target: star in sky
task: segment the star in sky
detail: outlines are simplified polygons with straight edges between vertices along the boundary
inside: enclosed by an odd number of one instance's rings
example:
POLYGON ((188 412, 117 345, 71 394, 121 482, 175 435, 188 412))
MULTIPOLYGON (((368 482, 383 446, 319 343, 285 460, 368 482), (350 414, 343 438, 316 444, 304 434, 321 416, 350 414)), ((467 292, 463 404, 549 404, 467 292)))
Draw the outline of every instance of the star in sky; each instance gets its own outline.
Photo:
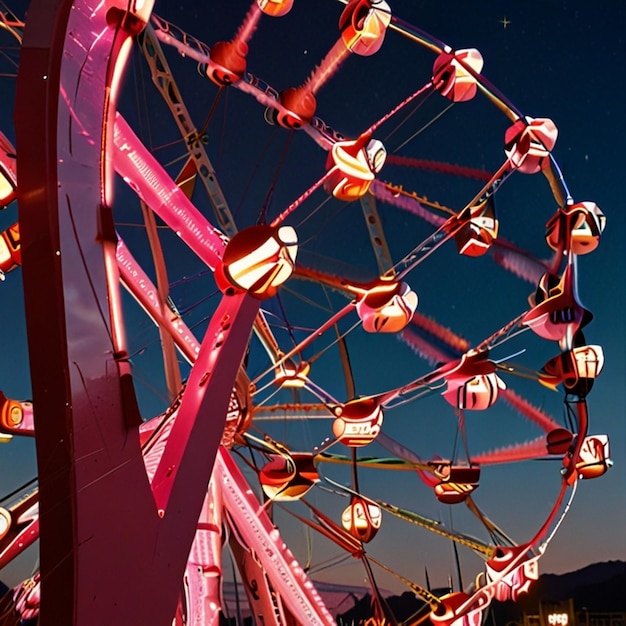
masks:
POLYGON ((509 24, 510 26, 511 22, 505 15, 503 18, 503 19, 500 20, 500 22, 503 26, 504 29, 506 29, 509 24))

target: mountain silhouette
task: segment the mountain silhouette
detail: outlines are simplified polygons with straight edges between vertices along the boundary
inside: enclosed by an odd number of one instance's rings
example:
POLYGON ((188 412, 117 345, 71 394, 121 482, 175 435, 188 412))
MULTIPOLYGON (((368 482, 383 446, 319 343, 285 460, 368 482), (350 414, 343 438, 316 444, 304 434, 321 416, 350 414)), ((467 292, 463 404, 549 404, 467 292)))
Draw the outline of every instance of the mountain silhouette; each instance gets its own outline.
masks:
MULTIPOLYGON (((587 611, 591 613, 626 613, 626 563, 621 561, 611 561, 589 565, 579 570, 559 575, 553 574, 543 574, 531 587, 528 593, 521 596, 517 602, 492 602, 489 614, 484 622, 491 625, 512 623, 523 624, 523 614, 539 615, 541 603, 557 603, 572 599, 575 611, 587 611)), ((358 598, 355 592, 359 588, 338 585, 336 589, 342 591, 344 597, 351 596, 354 600, 354 605, 349 610, 336 614, 337 624, 359 624, 372 617, 372 607, 371 596, 367 593, 358 598)), ((428 612, 424 602, 408 591, 398 596, 391 595, 386 597, 386 603, 398 621, 404 621, 421 610, 428 612)), ((0 583, 0 597, 5 604, 0 603, 0 626, 16 624, 19 619, 11 610, 11 595, 1 593, 9 590, 0 583)), ((329 583, 322 583, 322 596, 333 591, 333 585, 329 583)), ((223 625, 234 625, 237 620, 227 618, 222 615, 219 623, 223 625)), ((432 592, 439 596, 447 593, 450 589, 437 589, 432 592)), ((246 617, 243 624, 252 624, 252 618, 246 617)), ((345 607, 345 603, 340 603, 341 608, 345 607)))
POLYGON ((611 561, 589 565, 579 570, 561 575, 549 574, 542 575, 525 596, 520 597, 518 605, 527 612, 537 608, 539 601, 548 602, 557 602, 572 598, 574 602, 574 607, 577 611, 585 609, 591 612, 626 612, 626 563, 621 561, 611 561))
MULTIPOLYGON (((541 603, 554 603, 572 599, 576 611, 586 610, 591 613, 602 613, 613 612, 626 613, 626 563, 618 560, 589 565, 579 570, 559 575, 555 574, 543 574, 531 587, 528 593, 521 596, 517 602, 492 602, 490 616, 486 619, 486 624, 506 624, 510 622, 522 623, 524 613, 535 615, 539 614, 541 603)), ((406 592, 399 596, 389 596, 387 602, 396 617, 401 622, 424 607, 424 603, 411 592, 406 592)), ((367 593, 349 610, 336 616, 338 624, 361 623, 372 616, 371 597, 367 593)))

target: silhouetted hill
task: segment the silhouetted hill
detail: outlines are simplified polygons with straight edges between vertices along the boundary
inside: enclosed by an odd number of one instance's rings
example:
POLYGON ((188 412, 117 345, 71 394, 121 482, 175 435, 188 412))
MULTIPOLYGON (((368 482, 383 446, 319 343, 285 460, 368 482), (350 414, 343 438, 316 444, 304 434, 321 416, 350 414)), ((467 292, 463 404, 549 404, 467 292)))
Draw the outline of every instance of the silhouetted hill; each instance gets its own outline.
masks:
MULTIPOLYGON (((517 603, 509 602, 502 603, 494 601, 492 605, 492 613, 487 620, 487 624, 503 625, 512 622, 522 623, 523 613, 539 614, 540 602, 559 602, 572 598, 577 612, 584 608, 591 613, 612 612, 626 612, 626 563, 618 560, 590 565, 577 571, 560 575, 544 574, 531 587, 529 593, 521 596, 517 603)), ((389 607, 399 621, 405 620, 423 607, 424 603, 412 593, 408 591, 399 596, 389 596, 386 600, 389 607)), ((355 597, 354 607, 336 616, 339 624, 361 623, 372 616, 371 596, 367 593, 359 599, 355 597)), ((221 616, 220 625, 234 624, 236 620, 229 620, 221 616)), ((439 596, 448 590, 432 590, 439 596)), ((251 618, 246 618, 243 624, 252 624, 251 618)), ((3 589, 0 582, 0 598, 3 589)), ((6 622, 0 621, 0 626, 6 622)))
MULTIPOLYGON (((391 596, 386 599, 390 610, 398 621, 402 621, 408 618, 424 605, 412 592, 408 591, 399 596, 391 596)), ((370 594, 367 594, 355 602, 353 608, 341 614, 336 616, 338 624, 357 624, 362 623, 367 619, 372 616, 372 606, 370 594)))
MULTIPOLYGON (((509 602, 502 603, 494 601, 492 607, 495 624, 506 624, 512 621, 521 623, 523 613, 538 614, 540 602, 558 602, 573 598, 576 611, 585 608, 590 612, 626 612, 626 563, 619 561, 592 564, 580 570, 560 575, 550 574, 542 575, 531 587, 529 593, 521 596, 517 603, 509 602)), ((406 592, 400 596, 387 597, 387 602, 399 621, 405 619, 422 607, 423 603, 410 592, 406 592)), ((354 604, 353 608, 337 616, 338 623, 350 624, 371 617, 371 599, 368 593, 354 604)), ((493 623, 490 619, 487 623, 493 623)))
POLYGON ((560 575, 550 574, 546 574, 540 577, 548 584, 562 584, 574 587, 584 584, 590 584, 598 582, 603 582, 610 578, 624 574, 626 570, 626 564, 622 561, 609 561, 600 563, 591 564, 579 570, 560 575))
POLYGON ((551 602, 557 602, 573 597, 575 609, 580 611, 583 607, 592 612, 619 612, 626 611, 626 563, 619 561, 610 561, 602 563, 593 564, 579 570, 561 575, 549 574, 542 575, 538 581, 532 586, 528 594, 519 600, 520 607, 528 612, 538 607, 538 601, 551 602))

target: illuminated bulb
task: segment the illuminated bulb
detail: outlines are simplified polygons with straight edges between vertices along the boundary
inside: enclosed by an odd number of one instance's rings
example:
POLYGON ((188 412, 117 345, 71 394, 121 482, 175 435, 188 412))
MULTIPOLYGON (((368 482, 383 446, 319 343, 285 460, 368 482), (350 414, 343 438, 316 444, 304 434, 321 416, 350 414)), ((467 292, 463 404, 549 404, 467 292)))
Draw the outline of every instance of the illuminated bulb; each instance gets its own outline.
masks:
POLYGON ((329 174, 324 186, 325 190, 340 200, 351 201, 363 197, 368 191, 376 175, 382 168, 386 159, 386 150, 380 140, 370 140, 368 136, 362 136, 355 140, 348 140, 335 142, 327 157, 326 166, 329 174))
POLYGON ((261 11, 266 14, 275 17, 280 17, 288 13, 291 9, 293 5, 293 0, 257 0, 257 3, 261 11))
POLYGON ((579 453, 576 468, 579 477, 585 479, 590 479, 598 477, 604 474, 613 463, 610 457, 608 435, 604 434, 602 435, 594 435, 585 437, 579 453))
POLYGON ((275 368, 275 375, 274 382, 285 388, 302 388, 305 386, 310 369, 310 364, 304 361, 300 362, 297 366, 291 359, 288 359, 275 368))
POLYGON ((297 237, 294 229, 288 226, 274 227, 259 224, 240 231, 228 244, 224 253, 223 262, 216 272, 216 280, 223 292, 228 293, 229 285, 241 291, 246 291, 252 296, 263 299, 274 295, 278 287, 290 277, 294 269, 297 250, 297 237))
POLYGON ((364 330, 368 332, 397 332, 405 328, 412 318, 418 304, 418 296, 406 283, 380 280, 376 285, 367 290, 357 304, 356 308, 358 316, 362 320, 364 330))
POLYGON ((12 521, 11 515, 9 511, 2 507, 0 507, 0 540, 4 538, 9 531, 11 527, 12 521))
POLYGON ((337 416, 332 425, 333 434, 343 444, 350 447, 359 447, 367 445, 375 439, 380 432, 383 420, 383 410, 374 399, 365 398, 353 400, 336 409, 335 413, 337 416))
POLYGON ((343 512, 341 518, 342 526, 353 536, 364 543, 366 543, 372 540, 380 528, 382 520, 382 512, 379 506, 373 502, 360 497, 353 497, 351 503, 343 512))
POLYGON ((21 265, 21 242, 19 228, 19 223, 16 223, 0 233, 0 273, 6 273, 21 265))
POLYGON ((154 0, 105 0, 107 25, 114 27, 119 27, 127 33, 132 36, 138 35, 146 26, 150 18, 154 4, 154 0))
POLYGON ((15 149, 6 137, 0 131, 0 210, 9 205, 16 198, 17 182, 15 149))
POLYGON ((387 28, 391 20, 391 11, 389 5, 383 0, 350 0, 340 17, 339 26, 341 37, 346 48, 356 55, 368 56, 377 52, 382 46, 387 28))

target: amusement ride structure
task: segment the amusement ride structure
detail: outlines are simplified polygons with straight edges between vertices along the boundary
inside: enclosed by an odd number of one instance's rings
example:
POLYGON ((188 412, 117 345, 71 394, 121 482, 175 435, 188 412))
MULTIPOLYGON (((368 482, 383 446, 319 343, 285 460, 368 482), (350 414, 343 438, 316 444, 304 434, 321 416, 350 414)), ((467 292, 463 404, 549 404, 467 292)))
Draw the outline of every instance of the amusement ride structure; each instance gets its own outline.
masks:
POLYGON ((313 59, 310 76, 290 76, 288 58, 277 75, 287 86, 256 76, 255 43, 266 29, 280 42, 280 24, 308 3, 289 0, 252 0, 231 33, 203 43, 211 24, 187 33, 152 0, 32 0, 26 17, 1 10, 2 35, 19 43, 14 142, 0 133, 0 203, 17 221, 0 235, 0 271, 7 282, 23 274, 33 402, 0 396, 0 429, 5 437, 35 437, 39 479, 5 497, 0 513, 0 566, 4 567, 39 539, 39 569, 4 598, 3 625, 37 617, 40 625, 217 625, 222 611, 223 554, 230 553, 257 624, 333 624, 334 620, 309 576, 315 567, 275 521, 289 515, 343 558, 359 561, 371 590, 375 623, 398 623, 377 586, 381 574, 403 584, 424 601, 424 608, 403 624, 479 625, 492 599, 516 599, 538 575, 538 563, 571 505, 579 480, 601 476, 610 465, 608 437, 590 430, 586 397, 603 365, 602 347, 588 343, 581 331, 593 318, 580 302, 577 285, 578 259, 597 248, 606 220, 596 203, 574 199, 552 152, 559 132, 551 119, 525 116, 482 75, 483 56, 474 48, 456 50, 399 18, 384 0, 334 2, 338 27, 324 56, 313 59), (436 255, 446 255, 432 292, 462 293, 461 281, 482 271, 449 268, 492 264, 533 289, 533 296, 510 301, 515 316, 494 322, 485 303, 476 328, 492 327, 472 343, 429 315, 419 270, 436 255), (477 555, 483 563, 472 586, 439 594, 369 546, 387 522, 417 545, 428 532, 477 555), (480 483, 494 466, 536 461, 555 492, 549 507, 518 542, 480 507, 480 483), (417 146, 440 121, 480 99, 496 114, 501 143, 498 166, 489 170, 418 158, 417 146), (395 105, 370 118, 379 104, 369 80, 350 83, 367 105, 335 122, 326 100, 343 74, 375 59, 392 38, 417 55, 426 70, 419 85, 419 63, 396 89, 406 90, 395 105), (540 180, 544 198, 545 251, 544 261, 501 236, 499 219, 521 222, 507 207, 506 188, 527 175, 540 180), (474 412, 492 412, 508 404, 508 417, 490 423, 506 437, 520 415, 535 435, 481 451, 474 412), (223 149, 215 113, 227 98, 249 143, 236 146, 237 160, 214 166, 223 149), (477 531, 466 532, 416 511, 426 499, 466 511, 477 531), (561 392, 562 420, 531 404, 513 388, 520 382, 561 392), (189 83, 215 100, 203 127, 197 127, 186 92, 189 83), (412 482, 401 505, 393 502, 393 489, 367 488, 369 472, 412 482), (430 178, 456 181, 449 200, 428 198, 418 186, 430 178), (157 126, 176 130, 177 138, 157 146, 146 128, 159 105, 164 113, 157 126), (406 414, 426 402, 450 418, 448 431, 433 414, 406 422, 406 414), (145 379, 164 388, 159 404, 146 391, 145 379), (523 363, 542 352, 525 344, 548 346, 548 361, 523 363), (394 433, 393 422, 404 420, 404 437, 394 433), (239 206, 229 203, 227 189, 238 192, 239 206), (429 121, 415 131, 419 114, 429 121), (195 77, 177 81, 191 67, 195 77))

